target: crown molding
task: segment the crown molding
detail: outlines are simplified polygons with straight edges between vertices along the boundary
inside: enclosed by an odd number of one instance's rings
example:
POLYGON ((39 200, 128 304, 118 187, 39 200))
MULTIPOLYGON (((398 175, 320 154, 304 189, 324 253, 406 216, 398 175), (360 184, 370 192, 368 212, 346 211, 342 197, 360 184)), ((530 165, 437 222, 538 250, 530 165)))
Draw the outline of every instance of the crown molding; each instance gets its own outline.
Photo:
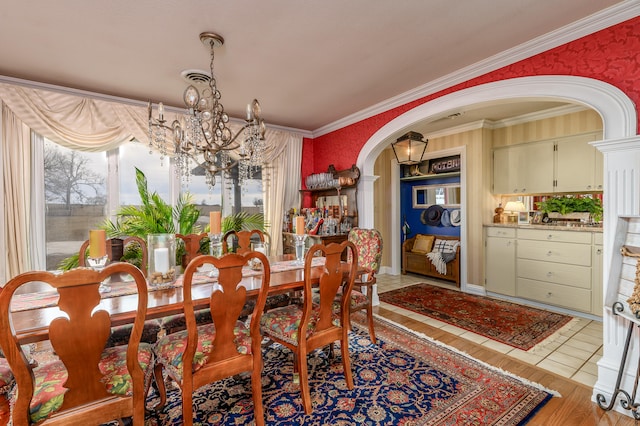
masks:
POLYGON ((633 0, 628 0, 536 38, 513 48, 492 56, 455 72, 408 91, 343 118, 313 131, 313 136, 318 137, 395 108, 487 73, 567 43, 638 16, 640 12, 640 2, 633 0))

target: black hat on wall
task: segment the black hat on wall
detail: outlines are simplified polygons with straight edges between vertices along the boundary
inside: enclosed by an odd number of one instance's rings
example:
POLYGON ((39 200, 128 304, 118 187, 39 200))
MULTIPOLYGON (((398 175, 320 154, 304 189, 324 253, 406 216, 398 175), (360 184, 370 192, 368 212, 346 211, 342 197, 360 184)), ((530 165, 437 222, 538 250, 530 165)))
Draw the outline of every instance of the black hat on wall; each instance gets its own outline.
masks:
POLYGON ((438 205, 432 205, 422 213, 421 218, 422 223, 429 226, 439 226, 443 212, 443 208, 438 205))

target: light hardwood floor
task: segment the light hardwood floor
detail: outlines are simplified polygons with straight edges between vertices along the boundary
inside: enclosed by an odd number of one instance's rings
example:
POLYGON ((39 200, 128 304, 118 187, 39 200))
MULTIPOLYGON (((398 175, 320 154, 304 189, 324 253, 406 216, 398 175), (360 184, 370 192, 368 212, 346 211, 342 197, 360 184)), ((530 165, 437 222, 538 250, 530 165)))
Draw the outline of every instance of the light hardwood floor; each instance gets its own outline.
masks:
MULTIPOLYGON (((485 341, 475 341, 467 337, 462 337, 453 329, 430 324, 417 314, 409 316, 407 312, 389 309, 390 305, 386 304, 375 308, 376 313, 386 318, 451 346, 477 359, 559 392, 563 397, 552 398, 527 425, 576 426, 605 425, 627 426, 639 425, 632 418, 614 411, 605 412, 592 402, 592 387, 585 383, 584 377, 578 374, 568 375, 564 364, 550 362, 542 364, 534 359, 519 360, 522 351, 505 351, 500 347, 493 347, 485 341), (560 368, 561 374, 554 372, 554 368, 560 368)), ((399 287, 398 279, 407 286, 413 282, 423 282, 428 280, 408 276, 396 277, 380 275, 378 281, 380 292, 399 287)), ((564 339, 554 346, 553 352, 562 354, 562 347, 574 354, 576 349, 566 344, 572 339, 564 339)), ((586 331, 586 335, 598 333, 591 330, 586 322, 579 330, 586 331)), ((593 355, 588 358, 595 364, 599 355, 593 355)))

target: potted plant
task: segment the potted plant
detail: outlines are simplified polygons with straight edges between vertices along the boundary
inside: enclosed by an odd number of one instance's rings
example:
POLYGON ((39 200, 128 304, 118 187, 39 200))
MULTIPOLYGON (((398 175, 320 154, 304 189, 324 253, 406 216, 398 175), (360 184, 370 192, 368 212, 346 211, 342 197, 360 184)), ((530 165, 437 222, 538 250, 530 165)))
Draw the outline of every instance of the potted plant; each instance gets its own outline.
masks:
MULTIPOLYGON (((100 228, 106 230, 108 238, 117 238, 125 236, 137 236, 146 241, 148 233, 180 233, 185 234, 202 232, 200 227, 195 224, 200 215, 200 211, 196 205, 192 203, 191 195, 187 193, 182 194, 175 207, 173 207, 162 199, 157 192, 149 193, 146 177, 142 171, 136 168, 136 182, 142 205, 138 206, 121 206, 116 214, 116 223, 106 218, 100 228), (176 230, 175 222, 178 226, 176 230)), ((122 259, 140 266, 140 262, 135 259, 140 259, 142 254, 141 250, 128 247, 125 251, 122 259)), ((62 260, 58 267, 64 271, 78 266, 78 253, 62 260)), ((177 253, 178 259, 183 255, 179 246, 177 253)))
MULTIPOLYGON (((106 230, 109 238, 116 238, 126 236, 137 236, 146 241, 148 234, 157 233, 179 233, 184 235, 203 232, 202 228, 196 223, 201 214, 200 210, 192 201, 192 196, 187 193, 182 194, 175 207, 167 203, 155 192, 149 194, 146 177, 142 171, 136 168, 136 182, 142 205, 138 206, 123 206, 116 212, 116 222, 106 219, 99 228, 106 230)), ((224 218, 221 225, 221 229, 223 233, 233 229, 237 231, 257 229, 264 231, 265 227, 263 214, 250 214, 242 211, 224 218)), ((140 267, 141 250, 128 246, 121 258, 140 267)), ((62 260, 58 267, 63 270, 68 270, 78 266, 78 253, 62 260)), ((180 265, 184 251, 184 247, 179 241, 176 253, 176 264, 180 265)), ((201 245, 201 253, 209 253, 209 240, 204 238, 201 245)))
POLYGON ((589 213, 590 218, 595 222, 599 222, 602 218, 603 213, 603 209, 601 201, 599 198, 575 196, 560 196, 558 197, 552 197, 541 202, 537 202, 536 205, 540 211, 547 213, 557 212, 561 215, 568 215, 572 213, 589 213))

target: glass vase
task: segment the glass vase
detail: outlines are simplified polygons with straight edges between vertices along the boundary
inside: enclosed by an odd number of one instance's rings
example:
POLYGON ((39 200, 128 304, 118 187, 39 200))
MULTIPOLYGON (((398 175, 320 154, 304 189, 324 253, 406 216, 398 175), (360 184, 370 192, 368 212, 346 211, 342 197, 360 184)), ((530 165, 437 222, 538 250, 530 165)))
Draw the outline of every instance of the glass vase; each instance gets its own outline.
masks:
POLYGON ((147 238, 148 252, 148 280, 150 285, 155 286, 174 282, 176 278, 176 245, 175 234, 149 234, 147 238))

